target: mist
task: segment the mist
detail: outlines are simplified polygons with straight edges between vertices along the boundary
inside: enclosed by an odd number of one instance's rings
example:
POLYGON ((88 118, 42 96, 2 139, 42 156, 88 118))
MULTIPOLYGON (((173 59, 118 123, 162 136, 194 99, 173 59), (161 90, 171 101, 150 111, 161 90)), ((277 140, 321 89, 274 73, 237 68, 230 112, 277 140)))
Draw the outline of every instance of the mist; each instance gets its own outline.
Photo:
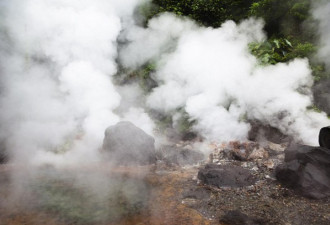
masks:
POLYGON ((330 10, 330 4, 328 1, 322 0, 320 1, 313 2, 313 8, 312 13, 314 18, 318 20, 318 30, 320 38, 320 46, 321 46, 318 52, 318 54, 319 60, 323 61, 327 66, 328 71, 330 68, 330 63, 328 59, 330 50, 330 24, 329 20, 330 10))
MULTIPOLYGON (((248 50, 251 42, 263 42, 268 38, 264 32, 264 20, 257 18, 249 18, 238 23, 228 20, 218 28, 204 27, 187 18, 182 18, 169 13, 163 13, 154 17, 145 23, 140 11, 141 4, 147 4, 149 0, 0 0, 0 155, 3 147, 9 158, 8 165, 10 178, 8 184, 10 196, 2 205, 19 204, 29 208, 59 207, 54 212, 76 218, 82 215, 85 224, 99 223, 127 215, 121 211, 125 206, 128 212, 147 207, 152 185, 159 185, 154 177, 146 182, 145 175, 153 168, 162 167, 157 150, 168 147, 176 158, 176 151, 183 150, 197 154, 201 152, 208 154, 211 148, 232 141, 248 141, 251 128, 256 123, 276 129, 301 144, 317 145, 319 129, 330 123, 326 113, 310 110, 314 104, 312 92, 314 81, 308 59, 301 58, 274 65, 264 65, 248 50), (129 121, 149 135, 154 158, 151 164, 136 166, 119 162, 113 163, 117 158, 107 158, 103 144, 106 129, 121 121, 129 121), (177 138, 173 140, 160 132, 162 121, 157 120, 159 115, 172 118, 167 126, 175 129, 184 115, 192 124, 192 131, 196 133, 196 139, 185 142, 177 138), (147 91, 140 85, 137 77, 124 81, 128 76, 150 64, 154 65, 150 75, 153 82, 147 91), (72 216, 71 209, 80 211, 72 216)), ((319 33, 322 46, 318 54, 320 59, 328 59, 330 50, 329 14, 330 4, 325 1, 320 5, 314 5, 314 15, 320 22, 319 33)), ((123 140, 139 138, 123 130, 123 140)), ((330 69, 329 61, 324 61, 330 69)))
POLYGON ((288 63, 280 63, 276 65, 261 66, 257 59, 249 53, 248 46, 249 42, 261 42, 267 38, 263 32, 263 20, 250 18, 238 24, 228 20, 218 29, 200 27, 186 19, 180 19, 170 14, 164 14, 149 21, 148 29, 136 28, 126 36, 130 44, 121 51, 120 58, 124 65, 133 68, 156 59, 157 69, 153 77, 159 84, 147 97, 147 105, 151 108, 174 116, 177 109, 183 109, 188 113, 191 120, 195 121, 194 130, 210 141, 224 142, 232 140, 246 141, 251 126, 249 121, 258 121, 265 125, 269 125, 280 130, 284 134, 294 137, 295 141, 308 144, 317 144, 317 135, 321 127, 329 122, 325 114, 306 109, 314 104, 310 89, 313 84, 313 80, 309 63, 307 59, 296 59, 288 63), (152 48, 143 48, 147 43, 151 43, 152 48))
MULTIPOLYGON (((329 122, 325 114, 307 110, 313 103, 311 92, 313 81, 309 64, 307 59, 296 59, 291 62, 267 66, 262 66, 254 56, 249 53, 248 46, 249 42, 261 42, 267 38, 263 31, 263 20, 253 18, 243 21, 239 25, 229 20, 217 29, 201 27, 191 20, 166 13, 148 21, 147 27, 140 26, 136 19, 136 6, 146 1, 69 1, 6 1, 2 0, 1 65, 2 76, 1 81, 1 136, 13 161, 37 163, 64 163, 97 162, 100 158, 97 150, 102 144, 105 128, 122 120, 130 120, 149 134, 153 134, 155 123, 147 113, 151 109, 172 116, 175 124, 178 109, 183 109, 195 123, 193 129, 209 141, 224 142, 234 140, 247 140, 251 121, 258 121, 276 128, 285 134, 294 137, 296 141, 308 144, 316 144, 318 130, 329 122), (137 69, 149 62, 156 64, 156 70, 151 76, 159 84, 146 97, 139 86, 134 84, 121 86, 114 84, 112 77, 118 73, 118 65, 129 70, 137 69)), ((328 41, 326 10, 330 7, 319 7, 315 9, 320 20, 322 49, 319 54, 326 58, 328 41)))
MULTIPOLYGON (((115 61, 117 56, 117 38, 120 33, 133 18, 134 10, 139 1, 123 1, 119 3, 115 1, 37 1, 33 0, 25 1, 13 0, 15 1, 2 1, 5 14, 2 18, 6 40, 1 39, 1 45, 8 46, 8 50, 1 55, 2 74, 1 117, 2 130, 1 137, 5 142, 12 161, 38 163, 54 163, 92 162, 98 160, 97 150, 102 144, 105 129, 121 120, 121 116, 112 112, 121 105, 121 97, 112 81, 112 77, 117 71, 117 65, 115 61)), ((127 106, 124 118, 139 121, 139 116, 146 117, 142 109, 132 109, 127 106), (131 110, 136 112, 136 116, 131 116, 131 110)), ((145 124, 146 128, 151 132, 150 126, 145 124)))

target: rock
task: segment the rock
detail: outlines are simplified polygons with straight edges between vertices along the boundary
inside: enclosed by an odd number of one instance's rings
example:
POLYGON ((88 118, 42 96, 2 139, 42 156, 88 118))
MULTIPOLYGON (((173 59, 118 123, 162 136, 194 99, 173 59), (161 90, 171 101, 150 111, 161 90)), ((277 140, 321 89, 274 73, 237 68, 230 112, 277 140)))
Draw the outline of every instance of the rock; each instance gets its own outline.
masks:
POLYGON ((155 163, 157 159, 156 154, 154 143, 155 141, 153 137, 147 134, 141 129, 136 126, 130 122, 120 122, 115 125, 108 127, 105 132, 105 137, 103 143, 103 151, 108 154, 111 161, 117 164, 121 164, 128 165, 126 164, 144 165, 148 164, 155 163))
MULTIPOLYGON (((280 144, 281 143, 287 142, 291 142, 292 138, 284 134, 278 129, 269 125, 265 125, 258 121, 250 121, 251 128, 248 134, 248 139, 255 142, 261 142, 266 140, 271 142, 280 144)), ((283 117, 283 115, 278 115, 278 117, 283 117)))
POLYGON ((8 157, 6 151, 4 142, 0 142, 0 164, 3 164, 8 162, 8 157))
POLYGON ((160 150, 161 159, 165 161, 168 164, 175 164, 180 166, 191 165, 195 164, 201 161, 205 158, 203 154, 201 152, 184 148, 180 148, 180 147, 166 145, 161 147, 160 150))
POLYGON ((319 135, 319 145, 322 147, 330 149, 330 127, 325 127, 321 129, 319 135))
POLYGON ((300 194, 304 196, 318 199, 330 196, 330 150, 322 147, 316 147, 300 145, 290 145, 285 151, 285 163, 280 165, 276 169, 275 174, 278 181, 279 181, 286 186, 294 189, 300 194))
POLYGON ((228 211, 225 215, 221 217, 219 222, 222 224, 231 225, 260 225, 267 224, 265 223, 267 222, 262 219, 256 218, 252 218, 238 210, 231 210, 233 211, 228 211))
POLYGON ((319 82, 313 86, 313 94, 314 100, 316 107, 323 111, 329 115, 330 113, 330 100, 329 96, 330 92, 330 80, 328 77, 327 79, 323 79, 322 82, 319 82))
MULTIPOLYGON (((236 141, 234 142, 230 142, 226 144, 212 146, 210 147, 214 149, 213 151, 210 155, 210 162, 213 163, 217 163, 221 161, 222 160, 233 160, 245 162, 248 161, 266 160, 268 159, 270 155, 268 151, 268 147, 267 150, 259 145, 258 143, 249 141, 247 142, 242 142, 236 141)), ((282 153, 277 153, 273 155, 278 155, 282 153)))
POLYGON ((232 158, 235 160, 244 161, 248 161, 249 159, 250 154, 252 153, 254 149, 259 148, 259 145, 255 142, 240 142, 234 141, 236 142, 230 142, 228 147, 231 151, 232 155, 232 158))
POLYGON ((272 142, 268 142, 268 148, 273 151, 281 153, 285 151, 284 150, 287 148, 285 146, 284 148, 281 144, 277 144, 272 142))
POLYGON ((322 147, 315 147, 304 145, 290 145, 285 151, 285 162, 289 162, 295 160, 299 160, 301 164, 311 163, 314 164, 321 166, 328 170, 330 169, 330 150, 322 147))
POLYGON ((275 165, 275 160, 273 159, 269 159, 262 164, 266 167, 268 168, 266 169, 274 169, 275 165))
POLYGON ((3 164, 7 162, 8 160, 6 155, 5 154, 5 153, 0 152, 0 164, 3 164))
POLYGON ((223 165, 207 164, 204 169, 200 169, 198 173, 198 177, 202 183, 209 185, 215 186, 219 188, 222 187, 238 187, 249 186, 255 184, 256 178, 252 175, 250 171, 239 166, 229 165, 223 165))
POLYGON ((259 147, 261 148, 255 148, 249 156, 248 159, 250 160, 263 159, 267 159, 269 156, 268 152, 263 148, 259 147))

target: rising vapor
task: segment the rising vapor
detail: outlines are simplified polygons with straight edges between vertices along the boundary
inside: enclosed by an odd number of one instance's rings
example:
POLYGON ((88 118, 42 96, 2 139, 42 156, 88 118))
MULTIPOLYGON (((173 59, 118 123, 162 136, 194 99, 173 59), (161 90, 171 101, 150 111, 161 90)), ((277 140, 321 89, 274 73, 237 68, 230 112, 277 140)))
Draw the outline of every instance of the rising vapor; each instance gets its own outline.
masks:
MULTIPOLYGON (((117 65, 115 61, 117 56, 117 39, 124 26, 132 22, 134 10, 139 1, 111 1, 103 0, 95 1, 89 0, 57 1, 25 0, 2 1, 6 13, 3 17, 7 40, 2 40, 2 45, 10 45, 10 49, 2 54, 2 88, 1 109, 2 139, 6 140, 6 146, 14 160, 23 161, 44 161, 48 162, 65 160, 55 152, 67 151, 68 145, 71 151, 66 157, 70 161, 97 160, 95 152, 101 146, 104 135, 104 130, 110 125, 117 123, 121 118, 112 111, 120 105, 121 98, 112 82, 112 77, 117 71, 117 65)), ((137 110, 145 116, 143 110, 137 110)))
POLYGON ((218 29, 199 27, 191 22, 184 19, 179 19, 169 14, 165 14, 157 18, 152 19, 146 29, 138 28, 129 33, 128 38, 130 43, 120 54, 123 64, 133 68, 143 64, 152 59, 157 59, 158 69, 153 78, 160 84, 147 98, 148 107, 173 115, 177 109, 184 108, 192 120, 197 121, 194 129, 209 140, 214 141, 246 140, 250 126, 250 121, 259 121, 264 124, 277 128, 283 133, 294 137, 296 141, 311 144, 317 144, 317 136, 320 128, 329 122, 325 114, 307 110, 313 103, 312 95, 310 90, 313 84, 313 80, 310 67, 307 59, 297 59, 291 62, 267 66, 258 65, 257 59, 249 53, 248 44, 253 41, 260 42, 266 38, 262 30, 263 22, 259 20, 250 19, 238 24, 228 20, 218 29), (150 42, 153 47, 141 49, 150 42))
POLYGON ((314 17, 318 20, 319 24, 318 28, 320 37, 320 42, 321 46, 318 53, 319 59, 325 63, 326 63, 328 71, 330 68, 330 61, 328 60, 330 55, 330 15, 330 2, 329 2, 325 0, 320 0, 322 1, 317 1, 313 2, 313 10, 312 12, 314 17))
POLYGON ((135 22, 136 6, 146 1, 132 0, 117 1, 113 0, 48 0, 2 0, 0 40, 1 52, 1 131, 0 136, 13 160, 18 162, 45 163, 65 163, 98 161, 97 149, 102 145, 105 128, 122 120, 130 120, 149 134, 153 133, 154 123, 146 112, 152 109, 175 117, 177 109, 184 109, 192 120, 196 121, 194 129, 209 141, 246 140, 251 121, 257 120, 264 124, 277 128, 285 134, 293 136, 298 141, 316 145, 318 129, 330 122, 324 114, 307 110, 313 103, 310 89, 314 85, 307 59, 297 59, 289 63, 281 63, 274 66, 260 66, 256 58, 248 52, 248 43, 267 39, 262 30, 263 22, 257 19, 249 19, 238 24, 228 20, 218 29, 201 27, 188 19, 183 19, 166 13, 149 21, 146 28, 135 22), (158 66, 152 78, 159 84, 146 98, 135 84, 117 87, 113 81, 113 75, 118 73, 118 62, 122 68, 134 70, 149 62, 153 62, 158 66))

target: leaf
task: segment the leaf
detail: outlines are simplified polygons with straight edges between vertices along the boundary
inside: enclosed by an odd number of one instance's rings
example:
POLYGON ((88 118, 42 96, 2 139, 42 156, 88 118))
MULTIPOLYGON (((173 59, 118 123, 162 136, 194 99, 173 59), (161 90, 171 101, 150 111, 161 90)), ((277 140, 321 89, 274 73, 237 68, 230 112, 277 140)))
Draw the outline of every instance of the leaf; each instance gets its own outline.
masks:
POLYGON ((274 44, 275 42, 276 48, 280 48, 280 44, 278 40, 275 40, 277 39, 273 40, 274 44))
POLYGON ((287 43, 285 44, 287 44, 291 47, 293 47, 290 41, 286 39, 283 40, 287 43))

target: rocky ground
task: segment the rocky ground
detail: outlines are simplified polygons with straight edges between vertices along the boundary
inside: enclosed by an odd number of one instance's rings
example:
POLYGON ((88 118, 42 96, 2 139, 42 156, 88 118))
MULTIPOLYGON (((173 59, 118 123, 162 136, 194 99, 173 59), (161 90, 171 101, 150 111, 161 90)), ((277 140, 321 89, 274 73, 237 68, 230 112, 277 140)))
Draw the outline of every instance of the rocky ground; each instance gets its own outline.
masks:
POLYGON ((236 181, 234 184, 231 180, 222 180, 222 184, 206 184, 199 179, 190 181, 183 193, 183 204, 187 205, 197 210, 206 217, 211 219, 216 224, 281 224, 285 225, 290 224, 330 224, 330 199, 328 198, 317 200, 300 196, 292 190, 282 186, 275 178, 274 172, 276 167, 284 161, 284 151, 288 144, 278 144, 267 142, 262 145, 254 142, 248 142, 242 143, 236 142, 232 142, 228 144, 213 144, 210 146, 213 150, 210 156, 209 163, 206 167, 202 164, 199 172, 199 176, 203 181, 203 176, 209 175, 208 180, 211 180, 214 175, 209 170, 215 167, 219 167, 227 173, 232 168, 234 172, 237 167, 246 169, 250 174, 240 172, 238 175, 232 174, 236 181), (251 185, 251 175, 256 179, 254 184, 251 185), (229 185, 222 185, 227 181, 229 185))
MULTIPOLYGON (((24 170, 15 166, 3 165, 0 169, 0 224, 123 224, 281 224, 285 225, 294 224, 323 225, 330 224, 330 198, 316 199, 305 198, 283 186, 275 179, 274 172, 276 166, 283 162, 286 144, 279 145, 269 142, 262 144, 251 142, 242 143, 234 142, 223 144, 212 143, 208 146, 211 150, 210 158, 201 162, 200 155, 193 151, 194 142, 181 142, 175 145, 162 147, 162 157, 155 165, 126 167, 117 166, 111 168, 106 165, 90 166, 83 168, 72 168, 66 169, 69 173, 79 171, 85 175, 89 173, 92 178, 97 174, 104 174, 101 180, 119 178, 121 182, 115 195, 123 198, 110 197, 111 201, 120 206, 116 219, 111 219, 107 213, 99 218, 94 216, 103 215, 104 211, 82 210, 75 210, 71 213, 66 213, 74 207, 79 207, 71 202, 80 201, 72 197, 73 189, 68 189, 66 181, 48 182, 55 186, 47 186, 41 193, 39 188, 37 194, 25 191, 19 198, 12 195, 14 187, 12 172, 16 170, 24 170), (208 176, 209 169, 223 171, 227 171, 233 169, 233 175, 218 183, 212 184, 203 179, 204 175, 208 176), (47 198, 42 208, 38 205, 45 195, 44 190, 53 190, 51 196, 60 196, 55 200, 47 198), (128 194, 122 195, 122 187, 127 185, 133 183, 134 188, 128 194), (79 214, 89 214, 96 220, 85 218, 79 214), (145 197, 135 199, 134 195, 141 195, 142 189, 145 197), (130 180, 122 182, 122 178, 130 180), (50 202, 53 208, 49 208, 50 202), (73 206, 67 207, 68 203, 73 206)), ((37 186, 44 188, 44 184, 37 186)), ((48 168, 48 172, 54 170, 48 168)), ((118 210, 116 207, 110 210, 118 210)), ((96 206, 100 207, 98 202, 96 206)))

